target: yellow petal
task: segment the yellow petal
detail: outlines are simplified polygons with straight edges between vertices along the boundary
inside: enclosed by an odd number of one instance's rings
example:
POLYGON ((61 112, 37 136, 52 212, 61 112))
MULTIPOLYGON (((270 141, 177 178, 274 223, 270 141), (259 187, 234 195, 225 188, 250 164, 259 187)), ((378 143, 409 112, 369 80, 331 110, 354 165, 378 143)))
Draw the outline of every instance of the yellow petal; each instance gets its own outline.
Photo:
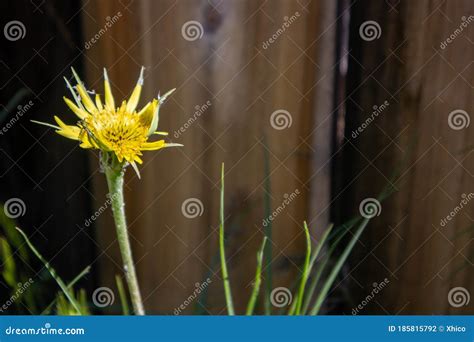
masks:
POLYGON ((80 128, 76 126, 66 125, 59 117, 55 116, 54 118, 55 120, 58 124, 60 128, 59 130, 56 130, 57 133, 67 138, 75 140, 80 140, 79 138, 81 130, 80 128))
POLYGON ((143 108, 138 114, 140 118, 140 121, 144 127, 150 127, 153 121, 154 116, 158 101, 155 98, 154 100, 150 102, 145 106, 143 108))
POLYGON ((144 67, 142 67, 140 73, 140 75, 135 88, 134 89, 128 101, 127 107, 127 111, 131 113, 133 113, 135 110, 138 104, 143 84, 144 80, 143 75, 144 71, 144 67))
POLYGON ((95 102, 97 107, 99 111, 102 111, 103 109, 103 105, 99 94, 96 94, 95 98, 95 102))
POLYGON ((80 119, 84 119, 88 114, 87 112, 83 110, 78 107, 69 99, 65 97, 63 97, 64 100, 67 105, 80 119))
POLYGON ((143 143, 140 149, 144 151, 157 150, 162 148, 165 147, 166 144, 164 140, 158 140, 160 141, 148 142, 143 143))
POLYGON ((106 109, 111 111, 115 110, 115 102, 113 97, 109 80, 107 72, 105 68, 104 69, 104 83, 105 103, 105 107, 106 109))
POLYGON ((75 78, 77 83, 76 88, 81 98, 83 104, 87 111, 92 114, 98 111, 95 105, 84 86, 74 69, 72 69, 75 78))

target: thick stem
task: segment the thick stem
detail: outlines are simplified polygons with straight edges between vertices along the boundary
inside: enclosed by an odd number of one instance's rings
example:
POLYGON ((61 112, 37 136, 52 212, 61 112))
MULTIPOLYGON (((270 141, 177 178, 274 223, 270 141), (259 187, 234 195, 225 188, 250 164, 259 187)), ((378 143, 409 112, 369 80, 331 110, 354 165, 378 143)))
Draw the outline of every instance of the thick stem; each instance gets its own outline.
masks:
POLYGON ((116 229, 117 237, 124 266, 124 271, 129 290, 133 308, 136 315, 144 315, 145 313, 139 287, 132 255, 125 215, 125 207, 123 191, 124 175, 124 169, 120 168, 118 169, 111 167, 105 167, 105 172, 109 190, 109 194, 111 202, 116 229))

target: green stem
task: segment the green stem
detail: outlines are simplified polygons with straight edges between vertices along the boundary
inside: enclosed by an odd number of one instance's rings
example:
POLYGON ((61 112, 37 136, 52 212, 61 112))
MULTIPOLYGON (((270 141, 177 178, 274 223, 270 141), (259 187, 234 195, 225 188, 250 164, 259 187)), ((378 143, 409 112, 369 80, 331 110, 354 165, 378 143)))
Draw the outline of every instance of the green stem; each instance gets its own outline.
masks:
POLYGON ((105 165, 105 170, 114 219, 117 233, 117 237, 124 266, 124 270, 125 276, 128 286, 133 308, 136 315, 144 315, 145 313, 139 287, 132 255, 125 215, 125 207, 123 191, 124 175, 125 170, 121 167, 118 168, 105 165))
POLYGON ((221 264, 221 268, 225 295, 228 313, 228 315, 232 316, 235 314, 231 291, 229 278, 225 254, 224 219, 224 163, 222 163, 221 172, 221 180, 220 203, 220 220, 219 239, 219 243, 221 264))

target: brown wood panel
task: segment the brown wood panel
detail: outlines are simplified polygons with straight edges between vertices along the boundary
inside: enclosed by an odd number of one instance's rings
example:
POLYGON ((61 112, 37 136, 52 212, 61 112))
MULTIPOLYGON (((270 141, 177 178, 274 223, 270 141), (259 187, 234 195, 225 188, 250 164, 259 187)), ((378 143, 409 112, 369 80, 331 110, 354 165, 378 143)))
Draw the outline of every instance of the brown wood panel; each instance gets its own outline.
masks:
MULTIPOLYGON (((86 1, 84 10, 90 14, 84 16, 85 37, 92 37, 100 30, 106 18, 120 11, 124 15, 85 53, 89 83, 100 89, 99 79, 102 65, 108 67, 117 94, 128 95, 142 64, 146 67, 144 97, 152 98, 158 89, 162 92, 174 87, 178 90, 161 110, 160 128, 169 131, 171 140, 184 144, 183 148, 147 154, 140 181, 128 171, 127 212, 146 307, 150 313, 171 313, 193 292, 195 284, 210 275, 212 282, 206 312, 223 313, 223 294, 219 266, 212 262, 218 251, 217 239, 219 196, 219 176, 221 161, 226 165, 226 215, 229 268, 237 310, 240 314, 245 307, 255 267, 256 253, 262 239, 265 187, 264 156, 268 155, 270 167, 272 210, 276 209, 288 195, 298 190, 300 194, 274 221, 272 268, 276 286, 290 286, 304 255, 302 221, 316 218, 321 225, 327 220, 329 142, 321 148, 317 160, 313 159, 318 152, 312 145, 320 131, 322 136, 329 138, 333 68, 335 4, 330 1, 134 1, 126 5, 113 1, 86 1), (182 203, 189 198, 198 198, 203 204, 203 215, 192 219, 184 216, 181 210, 182 203), (290 128, 278 130, 271 127, 271 114, 278 110, 288 111, 292 121, 290 128), (202 38, 194 40, 185 40, 181 28, 192 19, 202 25, 202 38), (196 107, 205 105, 209 101, 210 105, 183 133, 174 135, 194 114, 196 107), (263 45, 286 21, 291 22, 272 44, 263 45), (310 191, 313 184, 322 184, 317 198, 310 191), (310 210, 310 197, 318 203, 320 210, 310 210), (323 101, 316 101, 315 94, 326 96, 323 101)), ((98 228, 99 239, 106 252, 101 258, 103 282, 110 284, 113 274, 120 271, 111 219, 104 216, 98 228)), ((104 181, 98 177, 96 184, 98 205, 103 197, 104 181)))
POLYGON ((473 125, 456 131, 450 127, 448 117, 451 112, 457 109, 467 111, 466 120, 472 115, 473 102, 472 43, 473 24, 469 23, 458 32, 462 22, 467 20, 474 9, 472 1, 459 1, 453 2, 424 0, 415 2, 403 1, 395 3, 375 1, 358 1, 352 5, 351 35, 347 101, 346 157, 344 161, 345 185, 354 182, 346 194, 343 206, 353 213, 357 212, 360 201, 367 197, 375 197, 382 188, 391 181, 398 191, 382 204, 382 213, 370 226, 364 240, 359 244, 360 258, 354 261, 350 276, 357 281, 361 299, 369 294, 374 282, 380 283, 386 276, 391 282, 378 296, 371 309, 365 312, 423 314, 464 313, 472 312, 472 304, 458 308, 451 306, 448 300, 448 292, 455 287, 463 287, 472 294, 474 289, 472 249, 472 231, 463 232, 472 224, 473 205, 470 201, 448 224, 442 225, 440 221, 460 204, 463 195, 473 192, 471 152, 473 125), (390 104, 358 137, 354 138, 350 134, 369 117, 374 105, 380 106, 386 99, 390 104), (376 21, 381 29, 379 38, 368 41, 361 40, 359 29, 368 20, 376 21), (454 33, 455 38, 443 48, 442 43, 454 33), (390 175, 400 168, 393 180, 390 175))

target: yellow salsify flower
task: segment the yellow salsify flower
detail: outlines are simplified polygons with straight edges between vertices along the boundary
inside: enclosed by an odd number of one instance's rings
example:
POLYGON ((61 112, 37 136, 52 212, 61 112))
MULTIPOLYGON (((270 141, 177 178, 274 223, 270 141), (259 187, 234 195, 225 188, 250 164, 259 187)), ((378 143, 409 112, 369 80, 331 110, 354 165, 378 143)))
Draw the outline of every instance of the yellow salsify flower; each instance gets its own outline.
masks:
POLYGON ((99 94, 95 95, 94 102, 75 71, 72 69, 77 85, 73 88, 68 80, 64 78, 74 100, 64 97, 64 101, 79 119, 76 125, 67 125, 57 116, 53 116, 58 126, 36 121, 34 122, 55 128, 57 133, 69 139, 80 141, 80 147, 87 149, 96 149, 115 155, 120 166, 125 166, 128 162, 139 175, 136 163, 141 164, 142 151, 158 150, 166 147, 181 146, 181 144, 167 143, 163 140, 149 141, 151 135, 168 135, 168 133, 156 131, 159 119, 159 109, 166 99, 175 89, 168 92, 147 103, 140 111, 136 110, 142 89, 144 68, 142 67, 138 81, 128 101, 123 101, 119 107, 115 107, 115 102, 106 70, 104 68, 104 104, 99 94))

